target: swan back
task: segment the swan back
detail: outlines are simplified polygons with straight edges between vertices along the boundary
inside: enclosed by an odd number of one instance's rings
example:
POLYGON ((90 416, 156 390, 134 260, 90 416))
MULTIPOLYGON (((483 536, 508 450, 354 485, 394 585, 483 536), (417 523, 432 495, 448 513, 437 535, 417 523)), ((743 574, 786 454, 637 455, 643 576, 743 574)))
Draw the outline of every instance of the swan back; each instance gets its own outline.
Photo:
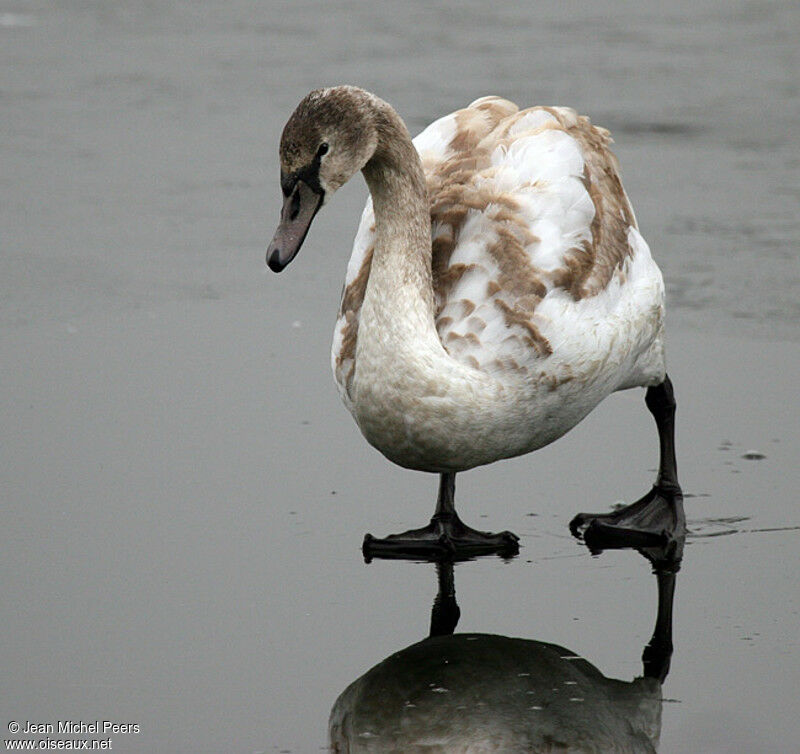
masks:
MULTIPOLYGON (((538 107, 519 110, 515 104, 497 97, 483 97, 463 109, 435 121, 413 140, 425 172, 430 203, 432 246, 431 261, 437 332, 447 353, 462 364, 501 377, 511 375, 522 381, 547 380, 552 390, 578 376, 582 358, 589 368, 595 352, 607 355, 608 344, 620 335, 620 322, 627 322, 634 341, 620 359, 633 363, 651 345, 660 327, 661 278, 636 227, 636 220, 621 183, 608 132, 568 108, 538 107), (590 343, 573 326, 594 327, 594 320, 603 322, 590 343), (650 317, 651 325, 643 328, 641 320, 650 317)), ((365 207, 349 264, 333 343, 332 366, 345 403, 350 404, 360 310, 368 282, 375 239, 375 218, 370 199, 365 207)))

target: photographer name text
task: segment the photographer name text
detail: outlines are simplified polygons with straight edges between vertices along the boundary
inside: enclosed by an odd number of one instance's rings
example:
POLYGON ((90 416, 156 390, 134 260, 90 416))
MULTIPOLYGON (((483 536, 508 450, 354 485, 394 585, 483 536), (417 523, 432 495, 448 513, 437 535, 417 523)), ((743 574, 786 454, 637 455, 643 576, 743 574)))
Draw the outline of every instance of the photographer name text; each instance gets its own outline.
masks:
POLYGON ((22 723, 16 723, 17 730, 11 732, 26 734, 74 734, 78 733, 85 734, 140 734, 140 724, 127 722, 122 723, 105 720, 84 721, 68 720, 60 720, 53 722, 42 722, 26 721, 22 723))

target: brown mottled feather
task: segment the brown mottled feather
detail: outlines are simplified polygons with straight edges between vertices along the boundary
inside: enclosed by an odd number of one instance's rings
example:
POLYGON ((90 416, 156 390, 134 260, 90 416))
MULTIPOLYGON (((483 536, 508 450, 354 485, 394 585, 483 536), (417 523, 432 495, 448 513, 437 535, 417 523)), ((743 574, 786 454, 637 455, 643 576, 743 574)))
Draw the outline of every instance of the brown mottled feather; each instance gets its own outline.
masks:
POLYGON ((607 130, 593 126, 586 116, 578 116, 574 124, 565 124, 557 109, 547 108, 565 126, 564 130, 580 144, 585 163, 583 181, 595 207, 595 216, 591 226, 592 242, 569 251, 565 257, 565 266, 553 279, 554 286, 568 290, 574 298, 578 299, 597 294, 605 288, 631 252, 627 240, 629 228, 637 227, 634 214, 620 181, 616 156, 609 149, 612 140, 607 130))
MULTIPOLYGON (((454 353, 466 344, 481 346, 480 335, 487 324, 477 316, 468 321, 477 304, 464 298, 460 317, 452 308, 452 292, 461 279, 480 266, 474 263, 451 262, 465 224, 474 213, 480 213, 490 223, 496 239, 485 248, 498 270, 496 279, 488 281, 485 296, 503 316, 507 329, 518 334, 522 344, 544 358, 552 353, 552 347, 533 321, 536 307, 551 288, 563 289, 576 300, 599 294, 616 275, 623 276, 623 266, 631 251, 627 241, 629 229, 637 224, 619 178, 617 160, 609 148, 611 140, 607 131, 592 125, 588 119, 567 108, 531 108, 520 112, 512 102, 489 96, 454 114, 455 131, 443 156, 426 154, 422 155, 431 209, 432 237, 431 265, 438 331, 445 347, 454 353), (492 152, 499 146, 507 147, 521 135, 509 132, 524 115, 539 110, 543 110, 554 118, 538 125, 534 131, 557 130, 564 131, 578 143, 584 159, 583 182, 595 209, 590 240, 585 240, 565 253, 560 268, 542 271, 532 263, 530 252, 540 240, 532 234, 513 195, 503 191, 490 180, 492 152), (454 332, 456 325, 467 332, 454 332)), ((341 375, 348 389, 353 376, 359 313, 369 275, 372 253, 369 247, 358 272, 343 292, 340 315, 344 320, 342 345, 336 360, 337 371, 349 361, 348 375, 341 375)), ((508 355, 486 364, 489 369, 527 370, 508 355)), ((460 359, 478 369, 478 361, 469 353, 460 353, 460 359)))

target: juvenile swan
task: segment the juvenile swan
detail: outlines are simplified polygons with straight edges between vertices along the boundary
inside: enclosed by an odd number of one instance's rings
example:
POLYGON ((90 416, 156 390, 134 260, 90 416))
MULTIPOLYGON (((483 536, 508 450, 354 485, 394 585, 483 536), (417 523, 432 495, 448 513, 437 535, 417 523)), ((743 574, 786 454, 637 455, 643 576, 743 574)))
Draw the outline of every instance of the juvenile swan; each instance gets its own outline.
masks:
POLYGON ((441 474, 436 512, 428 526, 382 539, 365 537, 365 553, 395 556, 516 550, 518 538, 509 532, 490 534, 466 527, 455 514, 454 483, 456 472, 536 450, 563 436, 613 391, 646 386, 646 404, 656 420, 660 443, 660 466, 655 487, 640 500, 612 514, 578 514, 570 527, 593 547, 660 546, 684 526, 674 450, 674 396, 665 368, 663 337, 664 291, 662 277, 641 234, 619 176, 608 133, 568 108, 534 107, 522 110, 500 97, 485 97, 434 122, 413 140, 394 108, 374 95, 350 85, 314 90, 303 99, 286 124, 280 143, 281 181, 284 202, 279 225, 267 253, 267 266, 279 273, 295 258, 320 207, 360 169, 370 190, 350 259, 332 349, 332 367, 341 396, 368 442, 402 467, 441 474))

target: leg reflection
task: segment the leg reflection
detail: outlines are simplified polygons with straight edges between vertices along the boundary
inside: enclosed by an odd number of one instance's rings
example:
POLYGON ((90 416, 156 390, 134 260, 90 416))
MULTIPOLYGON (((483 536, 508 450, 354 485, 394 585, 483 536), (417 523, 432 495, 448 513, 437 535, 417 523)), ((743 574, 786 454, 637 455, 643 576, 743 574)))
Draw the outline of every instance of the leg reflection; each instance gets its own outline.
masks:
POLYGON ((460 617, 460 609, 456 601, 454 581, 454 565, 452 561, 441 561, 436 564, 438 591, 432 607, 430 626, 430 636, 441 636, 453 634, 460 617))

